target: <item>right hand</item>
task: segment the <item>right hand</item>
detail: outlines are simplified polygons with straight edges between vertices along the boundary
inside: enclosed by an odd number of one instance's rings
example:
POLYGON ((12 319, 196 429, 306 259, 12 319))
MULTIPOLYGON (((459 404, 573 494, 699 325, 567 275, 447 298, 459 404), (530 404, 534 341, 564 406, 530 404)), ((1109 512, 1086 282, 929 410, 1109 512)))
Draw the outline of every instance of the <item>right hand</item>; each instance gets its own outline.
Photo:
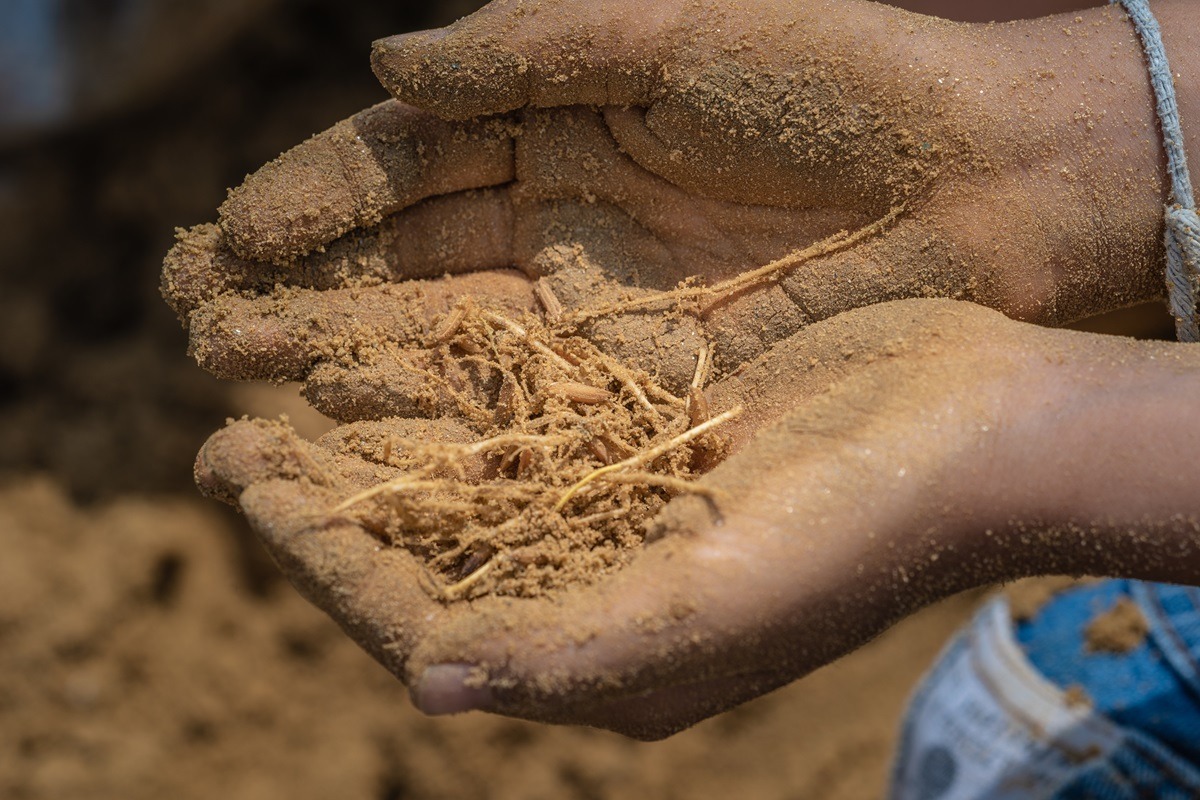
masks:
MULTIPOLYGON (((1150 268, 1160 249, 1159 189, 1153 179, 1107 193, 1111 163, 1092 158, 1093 175, 1060 176, 1060 164, 1074 164, 1082 136, 1059 106, 1011 86, 1061 66, 1057 49, 1023 44, 1023 31, 955 25, 867 2, 716 2, 699 11, 681 2, 555 0, 532 7, 502 0, 444 30, 378 42, 375 67, 393 94, 424 109, 390 102, 364 112, 292 150, 248 179, 221 208, 221 226, 192 229, 168 258, 165 293, 191 327, 193 351, 208 368, 225 377, 307 380, 307 396, 322 411, 340 421, 440 413, 393 378, 421 360, 437 317, 461 294, 479 295, 507 308, 536 309, 531 280, 542 278, 569 312, 666 290, 690 276, 714 286, 839 230, 854 230, 897 214, 883 229, 851 246, 790 265, 764 280, 700 303, 704 314, 679 314, 647 313, 607 315, 580 329, 601 347, 658 375, 670 389, 687 384, 701 341, 714 342, 717 367, 726 374, 811 322, 883 299, 932 295, 970 298, 1027 319, 1056 323, 1161 292, 1150 268), (1112 209, 1095 207, 1099 196, 1121 198, 1119 225, 1112 209), (552 106, 604 103, 602 112, 552 106), (1045 113, 1013 114, 1016 102, 1045 113), (453 122, 483 112, 502 116, 453 122)), ((1126 31, 1120 14, 1108 13, 1093 24, 1092 41, 1126 31)), ((1115 113, 1082 137, 1102 140, 1115 113)), ((1130 70, 1144 69, 1133 49, 1130 70)))

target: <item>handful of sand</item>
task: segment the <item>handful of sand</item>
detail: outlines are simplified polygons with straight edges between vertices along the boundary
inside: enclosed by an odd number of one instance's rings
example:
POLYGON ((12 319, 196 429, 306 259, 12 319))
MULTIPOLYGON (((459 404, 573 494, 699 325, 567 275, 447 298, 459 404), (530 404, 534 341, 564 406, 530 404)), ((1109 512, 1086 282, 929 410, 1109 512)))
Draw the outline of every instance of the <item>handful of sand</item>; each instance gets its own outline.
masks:
POLYGON ((443 317, 429 344, 435 360, 426 377, 452 395, 462 417, 480 436, 467 445, 393 440, 384 443, 383 461, 403 471, 400 476, 346 499, 333 511, 352 515, 383 540, 411 551, 425 563, 425 589, 445 602, 493 594, 529 597, 569 584, 586 582, 624 563, 646 537, 646 525, 675 494, 709 491, 696 484, 698 454, 710 465, 719 459, 726 445, 713 430, 741 413, 737 408, 711 418, 702 392, 710 366, 707 348, 698 353, 695 375, 687 397, 671 395, 643 371, 620 363, 583 338, 558 331, 533 317, 512 319, 482 308, 468 297, 443 317), (437 367, 468 361, 496 387, 488 404, 455 390, 437 367), (483 459, 482 479, 468 480, 463 463, 483 459))

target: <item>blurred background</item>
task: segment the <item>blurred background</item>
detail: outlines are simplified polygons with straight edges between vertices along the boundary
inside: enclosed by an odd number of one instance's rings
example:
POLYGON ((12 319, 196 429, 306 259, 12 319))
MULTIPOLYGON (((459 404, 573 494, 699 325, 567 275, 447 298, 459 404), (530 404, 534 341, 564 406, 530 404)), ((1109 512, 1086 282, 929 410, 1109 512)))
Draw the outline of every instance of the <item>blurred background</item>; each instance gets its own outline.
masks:
MULTIPOLYGON (((191 483, 191 462, 202 441, 229 416, 290 414, 303 433, 316 434, 327 424, 288 387, 221 384, 186 358, 186 337, 158 294, 158 273, 175 228, 213 219, 227 188, 286 148, 385 96, 368 69, 369 42, 387 34, 443 25, 479 6, 474 0, 388 2, 365 0, 3 0, 0 4, 0 572, 0 796, 15 798, 546 798, 684 797, 863 798, 879 795, 898 717, 909 688, 979 596, 958 597, 903 624, 864 650, 789 688, 662 743, 647 746, 595 731, 551 729, 480 716, 428 721, 412 711, 402 687, 284 584, 233 512, 200 499, 191 483)), ((1160 311, 1145 308, 1099 325, 1152 334, 1171 330, 1160 311)), ((905 0, 910 9, 979 17, 978 4, 905 0)), ((1099 4, 1066 0, 1008 3, 1008 16, 1099 4)))

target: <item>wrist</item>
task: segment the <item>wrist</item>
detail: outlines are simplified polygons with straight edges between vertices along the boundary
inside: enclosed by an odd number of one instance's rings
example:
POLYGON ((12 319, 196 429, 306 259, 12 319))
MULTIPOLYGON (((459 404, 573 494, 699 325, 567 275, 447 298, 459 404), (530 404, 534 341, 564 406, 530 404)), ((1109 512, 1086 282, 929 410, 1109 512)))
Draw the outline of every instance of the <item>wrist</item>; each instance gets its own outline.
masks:
POLYGON ((1028 179, 1028 190, 1034 197, 1031 205, 1044 215, 1030 226, 1047 243, 1043 263, 1028 262, 1024 268, 1030 275, 1026 285, 1043 288, 1043 295, 1020 318, 1043 323, 1059 324, 1164 296, 1163 206, 1169 191, 1163 148, 1143 46, 1121 7, 1113 5, 1014 24, 1004 33, 1013 56, 1007 61, 1017 93, 1017 140, 1023 144, 1008 163, 1028 179))
POLYGON ((1181 414, 1182 400, 1200 394, 1200 352, 1184 346, 1047 331, 1045 353, 1032 359, 1008 401, 986 489, 977 496, 979 512, 971 546, 979 556, 1003 562, 1007 577, 1057 573, 1090 574, 1195 583, 1200 580, 1200 561, 1191 554, 1198 545, 1195 520, 1200 519, 1200 478, 1190 464, 1200 446, 1200 434, 1181 414))

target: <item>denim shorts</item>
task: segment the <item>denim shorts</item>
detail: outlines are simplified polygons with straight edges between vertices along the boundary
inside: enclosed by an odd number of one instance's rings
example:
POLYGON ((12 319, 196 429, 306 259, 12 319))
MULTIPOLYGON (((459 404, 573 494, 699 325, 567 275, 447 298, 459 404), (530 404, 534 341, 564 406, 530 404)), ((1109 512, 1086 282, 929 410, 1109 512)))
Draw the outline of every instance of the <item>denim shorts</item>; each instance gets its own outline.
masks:
POLYGON ((889 793, 894 800, 1075 799, 1110 800, 1200 798, 1200 588, 1111 580, 1074 587, 1055 596, 1028 621, 1013 623, 1005 598, 990 601, 946 649, 913 696, 903 725, 889 793), (1122 652, 1097 651, 1086 632, 1093 621, 1121 603, 1133 603, 1144 618, 1144 634, 1127 643, 1122 652))

